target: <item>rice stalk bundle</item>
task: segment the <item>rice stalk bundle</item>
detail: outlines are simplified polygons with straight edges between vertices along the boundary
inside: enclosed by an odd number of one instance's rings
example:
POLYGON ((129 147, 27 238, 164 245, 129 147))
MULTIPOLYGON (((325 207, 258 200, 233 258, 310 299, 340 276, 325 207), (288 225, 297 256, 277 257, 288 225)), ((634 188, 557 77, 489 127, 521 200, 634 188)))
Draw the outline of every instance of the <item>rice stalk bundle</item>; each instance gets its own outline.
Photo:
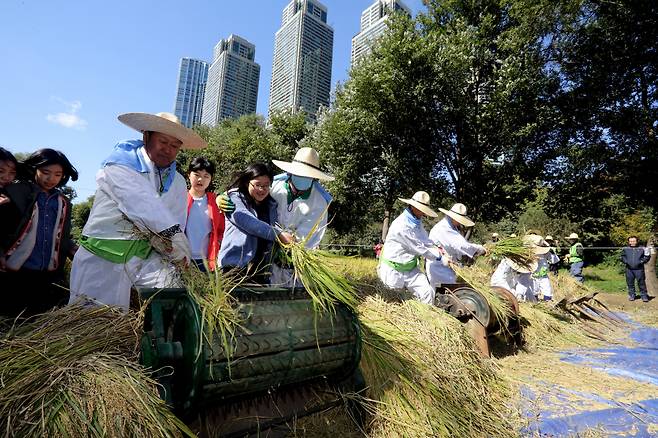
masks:
POLYGON ((476 349, 473 341, 460 322, 440 310, 412 300, 401 303, 388 303, 377 297, 368 297, 358 306, 363 333, 363 349, 361 365, 368 387, 367 397, 362 401, 372 416, 368 435, 375 437, 451 437, 458 436, 481 437, 506 437, 515 436, 506 405, 509 388, 498 375, 492 362, 482 359, 476 349))
POLYGON ((577 320, 567 313, 544 303, 520 303, 521 322, 523 329, 524 344, 526 348, 533 350, 538 349, 550 349, 561 348, 567 345, 573 344, 580 345, 591 345, 593 341, 583 329, 583 327, 577 320))
POLYGON ((285 244, 281 243, 282 248, 281 257, 284 264, 292 265, 295 283, 299 280, 311 298, 313 303, 314 310, 321 313, 327 312, 333 315, 337 304, 343 304, 352 310, 356 309, 358 302, 356 289, 352 283, 338 271, 334 255, 325 251, 306 249, 304 240, 285 244))
MULTIPOLYGON (((231 295, 232 291, 245 280, 232 275, 223 273, 219 270, 205 272, 192 268, 182 272, 183 282, 190 296, 198 304, 201 314, 202 325, 200 335, 207 338, 208 342, 212 344, 214 335, 218 334, 227 359, 232 357, 234 350, 234 341, 237 330, 243 328, 244 317, 240 311, 240 306, 236 299, 231 295)), ((198 345, 202 345, 202 340, 198 345)))
POLYGON ((158 395, 156 383, 136 361, 140 336, 141 318, 131 314, 122 314, 110 307, 88 307, 73 305, 37 316, 14 327, 0 338, 0 429, 8 436, 71 437, 180 436, 191 433, 183 423, 173 415, 158 395))
POLYGON ((503 258, 507 258, 521 266, 530 267, 535 259, 535 255, 531 247, 525 244, 521 238, 513 237, 507 237, 509 238, 504 238, 494 243, 489 243, 485 245, 487 252, 486 256, 494 260, 500 260, 503 258))
POLYGON ((578 281, 566 271, 560 271, 557 276, 550 275, 550 279, 554 294, 554 298, 557 300, 565 299, 569 300, 573 300, 585 295, 591 294, 595 292, 592 288, 578 281))

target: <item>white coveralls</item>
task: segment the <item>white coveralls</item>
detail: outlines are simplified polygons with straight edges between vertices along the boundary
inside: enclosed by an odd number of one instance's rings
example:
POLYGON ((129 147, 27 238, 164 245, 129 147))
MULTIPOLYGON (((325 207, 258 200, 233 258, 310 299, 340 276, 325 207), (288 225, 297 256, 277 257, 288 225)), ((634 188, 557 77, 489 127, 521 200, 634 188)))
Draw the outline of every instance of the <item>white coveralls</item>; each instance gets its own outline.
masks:
MULTIPOLYGON (((278 203, 277 211, 278 217, 277 221, 283 229, 291 232, 301 239, 306 239, 317 222, 317 228, 306 244, 306 248, 311 249, 318 248, 326 230, 328 215, 327 207, 331 201, 331 197, 320 185, 316 180, 313 184, 309 196, 305 200, 298 196, 288 205, 288 191, 286 187, 287 178, 285 174, 276 176, 270 194, 278 203)), ((271 285, 291 287, 293 274, 292 270, 282 268, 274 264, 272 268, 271 285)))
POLYGON ((424 257, 429 260, 441 260, 441 254, 439 249, 429 238, 420 220, 416 218, 407 209, 393 221, 389 229, 380 257, 380 262, 378 266, 378 276, 387 287, 395 289, 409 289, 419 301, 428 304, 434 304, 435 291, 424 274, 420 270, 417 264, 413 269, 407 271, 396 269, 385 262, 385 260, 399 264, 407 264, 420 257, 424 257))
MULTIPOLYGON (((447 216, 434 225, 429 234, 430 240, 442 248, 454 261, 459 261, 464 255, 472 259, 478 253, 484 253, 484 246, 468 242, 460 232, 452 226, 447 216)), ((435 288, 442 284, 454 284, 456 281, 456 274, 450 266, 444 266, 441 262, 429 260, 426 266, 427 275, 431 286, 435 288)))
POLYGON ((553 296, 549 275, 549 264, 557 263, 560 259, 552 252, 538 257, 538 266, 536 270, 533 274, 533 290, 535 296, 543 295, 544 299, 551 299, 553 296))
POLYGON ((536 301, 533 288, 533 280, 530 273, 521 273, 513 269, 506 259, 503 259, 498 266, 491 278, 490 283, 491 287, 501 287, 513 293, 518 301, 536 301))
MULTIPOLYGON (((184 178, 177 171, 167 192, 159 193, 160 181, 146 152, 142 148, 137 152, 142 154, 149 168, 149 173, 141 173, 127 166, 114 164, 106 166, 98 171, 96 178, 98 186, 90 215, 82 233, 85 236, 101 239, 135 240, 134 230, 158 232, 179 224, 181 230, 185 229, 187 190, 184 178)), ((133 256, 124 264, 111 262, 92 253, 81 246, 76 253, 72 263, 70 304, 84 295, 101 303, 121 307, 127 311, 129 304, 131 287, 144 288, 155 288, 173 286, 176 282, 174 266, 154 250, 146 259, 133 256)))

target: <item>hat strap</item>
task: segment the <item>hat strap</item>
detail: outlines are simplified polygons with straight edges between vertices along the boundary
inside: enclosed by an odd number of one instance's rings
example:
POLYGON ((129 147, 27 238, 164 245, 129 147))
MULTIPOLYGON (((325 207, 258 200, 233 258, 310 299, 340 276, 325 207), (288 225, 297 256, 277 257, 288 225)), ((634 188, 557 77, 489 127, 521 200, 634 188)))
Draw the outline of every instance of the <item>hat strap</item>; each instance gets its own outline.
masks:
POLYGON ((418 200, 412 198, 415 202, 419 202, 418 203, 423 205, 429 208, 430 208, 432 207, 428 204, 418 200))
POLYGON ((461 214, 451 209, 450 212, 467 219, 469 219, 465 214, 461 214))
POLYGON ((296 159, 293 159, 293 162, 297 162, 311 167, 319 171, 321 171, 321 169, 319 167, 304 161, 296 159))

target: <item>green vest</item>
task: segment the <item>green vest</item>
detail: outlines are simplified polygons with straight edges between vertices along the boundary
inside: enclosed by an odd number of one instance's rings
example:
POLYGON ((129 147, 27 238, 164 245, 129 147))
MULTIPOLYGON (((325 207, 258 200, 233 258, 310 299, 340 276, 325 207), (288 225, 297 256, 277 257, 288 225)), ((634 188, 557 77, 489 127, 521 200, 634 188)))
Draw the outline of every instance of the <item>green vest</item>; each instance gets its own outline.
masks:
POLYGON ((582 244, 580 243, 575 243, 570 249, 569 255, 570 255, 569 259, 570 263, 574 263, 581 262, 583 261, 582 257, 578 255, 578 249, 579 245, 582 249, 582 244))

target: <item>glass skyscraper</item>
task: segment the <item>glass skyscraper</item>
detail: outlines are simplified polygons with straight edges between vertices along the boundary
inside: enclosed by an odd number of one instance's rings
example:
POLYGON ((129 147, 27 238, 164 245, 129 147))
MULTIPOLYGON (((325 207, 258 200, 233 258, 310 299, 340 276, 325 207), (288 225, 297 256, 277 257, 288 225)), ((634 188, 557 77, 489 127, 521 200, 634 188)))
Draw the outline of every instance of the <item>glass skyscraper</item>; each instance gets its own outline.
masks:
POLYGON ((229 37, 218 42, 214 49, 213 62, 209 69, 204 99, 201 123, 213 126, 222 120, 256 112, 260 71, 260 66, 255 61, 255 45, 236 35, 230 35, 229 37))
POLYGON ((201 116, 205 89, 208 72, 208 64, 204 61, 188 58, 181 58, 179 68, 177 92, 174 108, 174 113, 179 119, 184 126, 190 128, 201 122, 201 116))
POLYGON ((393 11, 401 11, 411 16, 411 10, 399 0, 375 0, 375 2, 361 13, 360 28, 359 33, 353 37, 352 41, 351 60, 351 66, 353 66, 363 57, 370 53, 372 46, 379 37, 384 33, 387 28, 387 18, 393 11))
POLYGON ((330 102, 331 76, 333 49, 333 28, 327 24, 327 8, 317 0, 293 0, 284 8, 281 27, 276 33, 268 113, 271 117, 273 112, 286 109, 303 110, 311 122, 316 120, 318 109, 322 106, 328 107, 330 102))

